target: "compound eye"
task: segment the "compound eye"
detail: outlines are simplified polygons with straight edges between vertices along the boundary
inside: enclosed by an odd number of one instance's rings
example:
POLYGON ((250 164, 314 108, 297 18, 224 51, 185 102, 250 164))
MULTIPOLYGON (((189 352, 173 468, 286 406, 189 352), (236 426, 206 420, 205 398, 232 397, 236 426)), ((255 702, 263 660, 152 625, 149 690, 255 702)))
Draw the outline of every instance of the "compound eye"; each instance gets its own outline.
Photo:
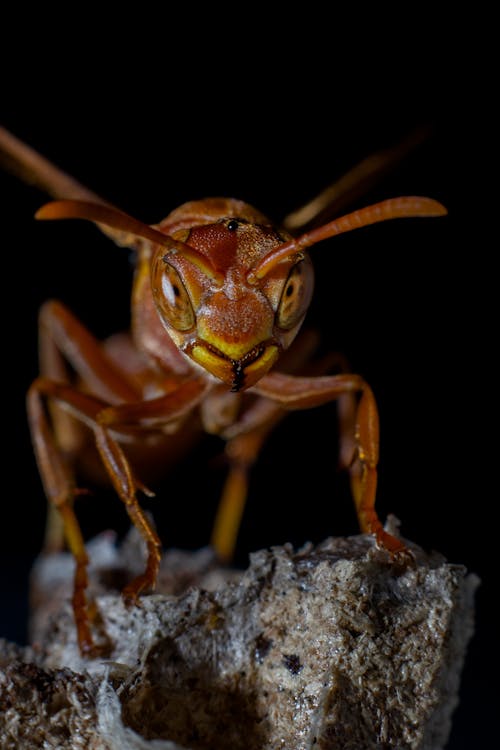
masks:
POLYGON ((311 300, 313 288, 313 275, 312 268, 309 261, 305 260, 296 264, 291 270, 284 286, 281 296, 277 311, 276 318, 277 325, 284 330, 289 330, 296 326, 304 316, 309 306, 311 300))
POLYGON ((161 291, 156 289, 156 299, 169 323, 178 331, 187 331, 194 327, 195 323, 195 315, 190 298, 178 272, 170 263, 163 259, 161 271, 161 291))

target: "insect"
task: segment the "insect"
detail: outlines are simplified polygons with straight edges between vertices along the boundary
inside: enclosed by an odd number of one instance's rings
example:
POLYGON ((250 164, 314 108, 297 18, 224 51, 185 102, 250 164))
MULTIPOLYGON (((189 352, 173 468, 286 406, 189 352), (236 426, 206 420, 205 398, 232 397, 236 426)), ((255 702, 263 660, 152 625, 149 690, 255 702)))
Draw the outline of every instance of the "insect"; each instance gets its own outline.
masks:
POLYGON ((122 596, 132 604, 141 593, 154 587, 160 562, 161 542, 138 502, 137 492, 151 493, 140 479, 140 468, 148 463, 157 464, 189 436, 195 419, 205 431, 223 438, 229 467, 211 541, 221 561, 231 558, 247 493, 249 471, 270 431, 287 411, 317 406, 337 400, 341 409, 343 459, 350 473, 352 491, 360 527, 394 558, 407 559, 410 555, 403 542, 384 530, 375 510, 379 432, 377 406, 371 388, 360 375, 343 372, 333 375, 323 370, 312 375, 299 374, 309 355, 307 339, 297 337, 313 295, 313 270, 307 250, 330 237, 378 222, 405 217, 441 216, 447 212, 440 203, 425 197, 397 197, 363 208, 295 236, 274 224, 249 204, 232 198, 199 199, 178 207, 156 226, 150 226, 122 212, 77 183, 5 131, 0 131, 0 145, 22 172, 31 174, 57 200, 42 206, 35 216, 40 220, 83 219, 93 222, 118 244, 135 250, 137 261, 132 294, 132 332, 99 342, 61 302, 49 301, 40 312, 40 376, 33 383, 26 398, 34 451, 52 515, 48 536, 57 537, 57 517, 75 561, 73 605, 78 641, 82 654, 90 654, 94 647, 89 604, 86 597, 88 558, 72 502, 76 495, 75 464, 86 464, 90 435, 95 465, 106 474, 147 546, 146 571, 127 585, 122 596), (279 368, 287 360, 288 372, 279 368))

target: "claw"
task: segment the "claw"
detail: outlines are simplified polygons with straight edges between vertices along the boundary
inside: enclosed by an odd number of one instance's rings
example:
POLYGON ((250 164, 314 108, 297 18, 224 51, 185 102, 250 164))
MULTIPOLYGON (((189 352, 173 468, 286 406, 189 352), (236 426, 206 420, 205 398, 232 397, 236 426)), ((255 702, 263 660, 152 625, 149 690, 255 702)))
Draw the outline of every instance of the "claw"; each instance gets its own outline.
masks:
POLYGON ((145 590, 154 588, 154 581, 152 581, 149 575, 145 574, 137 577, 128 584, 122 591, 122 598, 126 607, 128 608, 134 606, 140 606, 139 595, 145 590))
POLYGON ((398 567, 403 569, 416 566, 416 559, 414 554, 401 540, 382 529, 378 529, 375 534, 376 544, 379 549, 385 550, 389 553, 392 563, 398 567))
POLYGON ((141 606, 139 598, 137 594, 131 591, 128 585, 122 592, 122 599, 124 606, 128 609, 135 607, 139 607, 141 606))
POLYGON ((95 649, 95 645, 89 631, 83 633, 77 624, 77 633, 78 643, 81 655, 85 658, 94 656, 95 649))
POLYGON ((395 553, 391 553, 391 561, 399 568, 405 570, 408 568, 415 568, 417 564, 415 555, 409 548, 405 547, 405 548, 395 553))

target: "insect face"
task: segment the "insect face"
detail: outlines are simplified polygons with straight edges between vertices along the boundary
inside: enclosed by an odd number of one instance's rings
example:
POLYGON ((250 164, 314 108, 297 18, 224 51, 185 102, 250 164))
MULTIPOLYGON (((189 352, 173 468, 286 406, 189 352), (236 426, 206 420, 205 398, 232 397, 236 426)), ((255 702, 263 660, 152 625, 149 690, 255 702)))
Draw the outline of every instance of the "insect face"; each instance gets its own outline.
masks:
POLYGON ((216 223, 180 230, 172 234, 174 238, 193 247, 209 260, 214 273, 210 274, 180 253, 158 249, 152 264, 152 293, 161 320, 178 347, 194 362, 236 391, 251 387, 273 366, 282 350, 287 348, 300 328, 311 299, 313 287, 313 273, 309 257, 297 261, 286 259, 255 284, 247 280, 251 270, 260 259, 287 239, 271 227, 236 218, 223 218, 216 223))

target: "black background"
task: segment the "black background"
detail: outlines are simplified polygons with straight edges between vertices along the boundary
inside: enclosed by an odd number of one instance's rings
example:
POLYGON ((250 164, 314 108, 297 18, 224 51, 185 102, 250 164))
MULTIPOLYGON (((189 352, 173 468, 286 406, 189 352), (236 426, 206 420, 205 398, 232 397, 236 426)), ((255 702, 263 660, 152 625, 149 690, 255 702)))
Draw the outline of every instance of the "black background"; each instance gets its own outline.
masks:
MULTIPOLYGON (((343 236, 311 250, 317 274, 316 294, 306 323, 320 330, 324 348, 343 352, 373 387, 381 412, 380 516, 393 512, 402 522, 402 534, 478 574, 483 582, 477 597, 478 630, 469 651, 449 750, 489 741, 494 695, 490 649, 494 648, 492 600, 493 530, 491 501, 481 478, 491 472, 488 444, 481 431, 480 418, 489 406, 490 384, 484 373, 488 282, 480 240, 468 245, 472 199, 480 189, 475 165, 485 144, 486 114, 466 62, 449 39, 446 21, 395 18, 395 31, 379 37, 368 21, 363 31, 350 20, 336 25, 311 10, 304 16, 289 16, 281 26, 248 10, 243 21, 224 11, 163 22, 145 12, 116 26, 103 25, 94 18, 66 20, 63 32, 44 26, 12 24, 12 43, 3 68, 0 122, 103 197, 150 224, 186 200, 223 194, 248 200, 277 221, 367 155, 396 143, 420 126, 430 130, 425 142, 356 205, 397 195, 420 194, 440 199, 450 210, 447 218, 393 222, 343 236)), ((31 450, 24 408, 25 391, 36 373, 37 308, 48 297, 63 299, 98 337, 128 326, 131 269, 127 251, 115 247, 90 225, 74 222, 37 225, 32 216, 46 196, 0 173, 3 276, 2 314, 3 388, 3 511, 0 527, 2 600, 0 634, 22 643, 26 637, 28 572, 42 540, 45 505, 31 450)), ((317 542, 329 535, 358 533, 345 479, 337 474, 334 411, 326 407, 290 416, 270 439, 252 479, 251 496, 241 529, 237 561, 245 565, 249 551, 271 544, 317 542)), ((194 549, 207 543, 223 475, 219 440, 208 439, 156 489, 158 498, 145 504, 154 512, 164 544, 194 549)), ((127 523, 119 501, 103 492, 80 504, 87 535, 109 527, 125 532, 127 523)))

